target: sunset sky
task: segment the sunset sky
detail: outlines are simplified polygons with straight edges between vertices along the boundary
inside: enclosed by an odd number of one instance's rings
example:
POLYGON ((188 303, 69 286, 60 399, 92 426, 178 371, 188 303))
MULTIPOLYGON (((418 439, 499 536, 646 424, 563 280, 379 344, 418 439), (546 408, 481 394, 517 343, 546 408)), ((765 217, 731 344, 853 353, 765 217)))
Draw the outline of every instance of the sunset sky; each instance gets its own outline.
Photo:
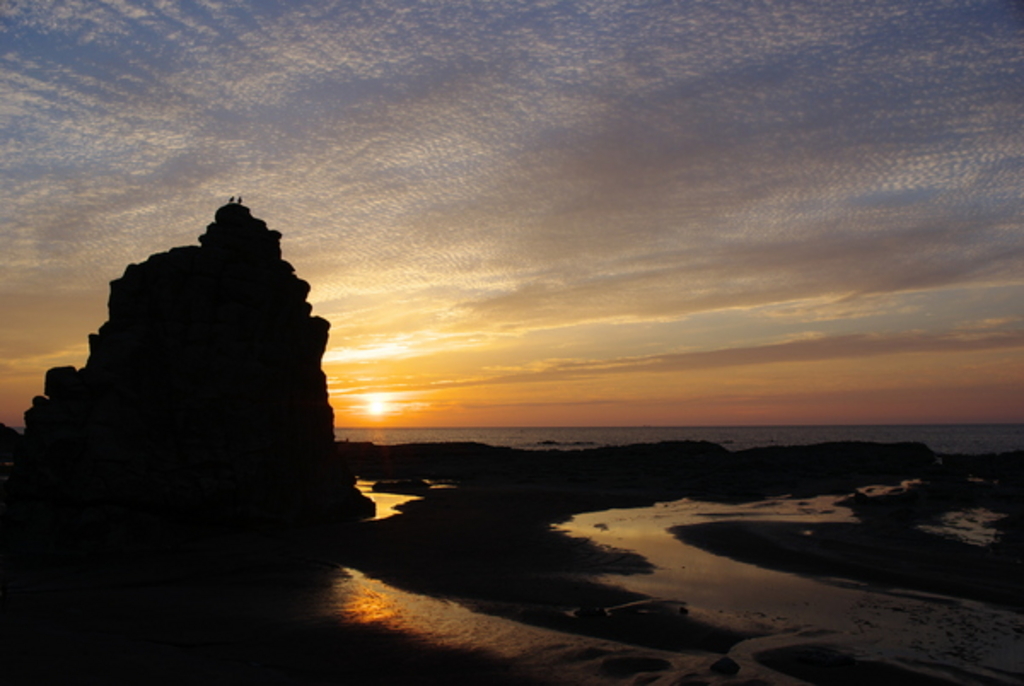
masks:
POLYGON ((310 284, 314 312, 333 323, 324 363, 338 426, 532 426, 1024 422, 1024 5, 1016 0, 898 0, 482 1, 0 0, 0 421, 17 427, 50 366, 86 364, 88 336, 105 321, 108 283, 153 253, 196 242, 218 207, 240 192, 253 213, 283 234, 283 255, 310 284))

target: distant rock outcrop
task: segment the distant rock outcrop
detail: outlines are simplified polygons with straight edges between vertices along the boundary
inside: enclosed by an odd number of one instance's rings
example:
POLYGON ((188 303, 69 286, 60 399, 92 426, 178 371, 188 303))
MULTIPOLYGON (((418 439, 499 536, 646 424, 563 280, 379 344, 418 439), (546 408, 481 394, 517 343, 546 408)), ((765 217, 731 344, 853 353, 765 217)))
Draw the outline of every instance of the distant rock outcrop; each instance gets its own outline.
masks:
POLYGON ((0 460, 10 458, 21 443, 22 437, 16 430, 1 423, 0 424, 0 460))
POLYGON ((320 364, 330 323, 312 315, 306 299, 309 287, 280 256, 280 236, 238 203, 220 207, 198 246, 179 247, 129 266, 121 278, 111 283, 108 320, 90 340, 90 356, 85 368, 61 367, 47 372, 44 393, 25 414, 24 446, 7 483, 3 533, 8 544, 22 549, 113 548, 169 543, 193 525, 265 523, 293 524, 371 514, 373 505, 355 489, 353 476, 334 448, 333 417, 320 364))

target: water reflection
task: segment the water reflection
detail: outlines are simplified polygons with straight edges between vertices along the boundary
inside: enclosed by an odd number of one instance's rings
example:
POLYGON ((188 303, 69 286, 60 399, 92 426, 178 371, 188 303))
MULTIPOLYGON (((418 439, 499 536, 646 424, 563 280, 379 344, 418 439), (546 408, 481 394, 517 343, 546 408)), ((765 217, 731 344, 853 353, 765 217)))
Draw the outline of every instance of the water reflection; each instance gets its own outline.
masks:
POLYGON ((722 504, 684 500, 659 504, 649 508, 621 509, 578 515, 561 528, 574 536, 588 537, 603 545, 632 550, 646 557, 656 567, 652 574, 631 576, 618 582, 632 590, 656 597, 670 598, 721 611, 747 613, 753 606, 760 615, 782 618, 798 615, 805 618, 809 611, 830 616, 840 616, 850 601, 832 589, 799 576, 768 570, 722 557, 682 543, 667 531, 670 527, 733 519, 781 519, 811 523, 857 521, 848 509, 834 506, 835 497, 824 496, 811 499, 765 501, 747 504, 722 504))
POLYGON ((917 528, 928 533, 948 538, 972 545, 984 547, 991 545, 996 541, 998 530, 992 526, 1006 515, 980 507, 944 513, 936 523, 919 525, 917 528))
POLYGON ((370 498, 376 506, 375 516, 371 519, 376 520, 384 519, 401 513, 399 507, 406 503, 421 499, 420 496, 372 491, 374 481, 364 480, 358 480, 356 485, 362 494, 370 498))
POLYGON ((839 496, 825 496, 802 500, 783 498, 742 505, 698 502, 684 500, 643 508, 610 510, 579 515, 559 528, 573 536, 585 537, 605 546, 636 551, 657 567, 650 575, 606 576, 603 581, 658 598, 686 603, 693 614, 715 617, 736 627, 761 627, 775 636, 751 640, 735 647, 736 654, 752 653, 779 641, 791 641, 798 636, 829 636, 828 641, 898 661, 925 662, 992 674, 991 668, 1020 672, 1024 653, 1024 626, 1016 614, 981 603, 920 593, 877 590, 849 580, 813 578, 769 570, 714 555, 682 542, 666 531, 672 527, 732 519, 817 523, 857 521, 849 509, 838 505, 839 496))

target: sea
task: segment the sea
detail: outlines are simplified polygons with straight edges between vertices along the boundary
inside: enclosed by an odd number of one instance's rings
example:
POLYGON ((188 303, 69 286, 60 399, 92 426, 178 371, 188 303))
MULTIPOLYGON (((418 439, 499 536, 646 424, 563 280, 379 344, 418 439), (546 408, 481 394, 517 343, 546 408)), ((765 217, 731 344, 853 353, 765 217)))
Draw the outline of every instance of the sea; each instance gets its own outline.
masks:
POLYGON ((936 454, 982 454, 1024 451, 1024 424, 939 424, 931 425, 754 426, 674 427, 663 426, 613 427, 371 428, 335 428, 338 441, 369 442, 379 445, 423 443, 471 442, 529 450, 568 450, 669 441, 700 440, 716 443, 734 451, 755 447, 801 445, 840 441, 863 441, 887 443, 904 442, 923 442, 936 454))

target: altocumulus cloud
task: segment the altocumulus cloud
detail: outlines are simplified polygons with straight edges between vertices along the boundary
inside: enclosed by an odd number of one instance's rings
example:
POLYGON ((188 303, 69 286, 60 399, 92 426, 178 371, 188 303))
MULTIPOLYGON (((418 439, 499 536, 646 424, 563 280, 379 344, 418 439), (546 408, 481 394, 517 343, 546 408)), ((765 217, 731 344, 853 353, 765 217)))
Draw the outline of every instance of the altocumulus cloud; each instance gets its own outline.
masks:
MULTIPOLYGON (((821 2, 417 2, 65 1, 0 3, 0 154, 1 290, 57 299, 72 291, 100 294, 126 263, 194 239, 218 203, 241 191, 257 215, 285 233, 286 255, 312 284, 317 310, 335 322, 335 340, 367 349, 389 335, 404 341, 474 340, 584 325, 670 324, 702 313, 730 311, 759 323, 758 308, 777 306, 794 336, 806 331, 805 310, 784 304, 815 301, 817 322, 828 309, 856 335, 850 307, 902 312, 907 330, 953 331, 987 291, 1024 290, 1023 202, 1018 182, 1024 169, 1024 34, 1020 5, 1010 0, 870 0, 849 5, 821 2)), ((630 355, 608 348, 608 360, 630 355)))
POLYGON ((599 361, 563 360, 538 361, 529 369, 483 375, 471 379, 438 381, 424 387, 411 386, 411 390, 532 383, 562 382, 596 377, 637 373, 660 374, 694 370, 708 370, 757 365, 813 362, 881 356, 988 351, 1024 348, 1024 328, 997 331, 977 330, 938 334, 915 332, 883 335, 861 334, 816 337, 757 346, 728 348, 721 350, 665 354, 599 361))

